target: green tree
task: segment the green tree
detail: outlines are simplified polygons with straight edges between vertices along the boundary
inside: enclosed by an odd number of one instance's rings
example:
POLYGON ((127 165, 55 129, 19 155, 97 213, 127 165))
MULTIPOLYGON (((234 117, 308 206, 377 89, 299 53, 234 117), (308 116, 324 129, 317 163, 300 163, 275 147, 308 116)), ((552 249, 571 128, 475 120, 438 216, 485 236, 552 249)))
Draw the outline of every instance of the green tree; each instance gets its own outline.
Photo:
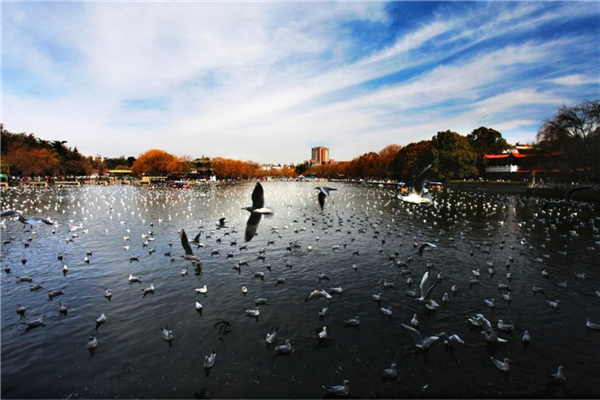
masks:
POLYGON ((509 148, 508 142, 503 138, 501 133, 493 129, 485 127, 479 127, 471 132, 467 137, 471 146, 471 147, 477 156, 477 166, 480 177, 485 173, 485 169, 488 163, 488 160, 484 158, 484 154, 499 154, 509 148))
POLYGON ((432 161, 432 173, 440 179, 445 181, 455 179, 461 179, 471 177, 477 175, 478 171, 477 166, 477 154, 473 150, 469 141, 466 137, 452 131, 448 130, 443 132, 439 132, 432 138, 429 150, 432 161))
POLYGON ((415 143, 411 143, 399 150, 394 159, 391 163, 390 168, 395 177, 406 182, 411 182, 425 167, 431 163, 431 156, 429 152, 429 148, 431 144, 431 140, 426 140, 415 143))
POLYGON ((600 182, 600 100, 594 100, 575 105, 571 107, 564 106, 559 109, 557 115, 552 119, 546 121, 538 133, 536 148, 539 153, 545 160, 546 166, 566 170, 583 172, 585 177, 600 182))

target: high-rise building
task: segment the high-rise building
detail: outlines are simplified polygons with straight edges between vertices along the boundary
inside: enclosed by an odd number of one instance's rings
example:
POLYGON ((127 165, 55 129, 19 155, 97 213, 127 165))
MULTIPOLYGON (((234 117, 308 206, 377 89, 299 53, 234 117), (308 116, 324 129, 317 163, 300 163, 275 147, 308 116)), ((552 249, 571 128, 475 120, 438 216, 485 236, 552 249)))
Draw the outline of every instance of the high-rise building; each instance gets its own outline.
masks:
POLYGON ((325 147, 315 147, 313 148, 312 149, 311 156, 311 160, 314 160, 317 165, 320 165, 328 162, 329 160, 329 149, 325 147))

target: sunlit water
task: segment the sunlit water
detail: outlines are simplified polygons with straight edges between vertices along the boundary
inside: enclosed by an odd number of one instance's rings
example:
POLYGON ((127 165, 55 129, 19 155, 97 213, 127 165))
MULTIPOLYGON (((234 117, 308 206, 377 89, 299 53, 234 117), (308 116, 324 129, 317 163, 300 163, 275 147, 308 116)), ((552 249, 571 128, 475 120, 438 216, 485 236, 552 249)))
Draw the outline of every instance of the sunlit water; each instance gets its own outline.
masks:
POLYGON ((126 187, 91 187, 52 189, 13 189, 2 191, 2 209, 13 208, 59 221, 56 228, 42 224, 31 231, 12 218, 4 218, 2 230, 2 398, 240 398, 319 398, 328 394, 321 385, 339 385, 348 378, 351 398, 462 397, 600 397, 600 332, 586 328, 586 316, 600 324, 600 277, 596 226, 600 226, 599 212, 590 205, 555 211, 560 219, 533 217, 541 205, 542 199, 459 191, 433 194, 438 206, 427 209, 402 204, 391 190, 336 184, 322 214, 318 207, 313 183, 264 183, 266 204, 277 210, 274 218, 262 220, 256 237, 242 250, 245 226, 253 183, 185 190, 126 187), (419 353, 401 323, 408 324, 415 313, 425 337, 444 331, 457 334, 467 343, 450 349, 440 342, 419 353), (429 262, 433 281, 440 270, 443 276, 432 297, 442 306, 432 313, 404 292, 417 288, 429 262), (184 228, 191 240, 203 226, 202 248, 192 247, 203 263, 200 271, 184 259, 178 230, 184 228), (483 313, 507 344, 489 345, 465 317, 483 313), (344 293, 327 300, 303 301, 313 289, 342 285, 344 293), (264 339, 275 328, 279 328, 277 346, 290 337, 295 352, 280 356, 264 339), (95 319, 104 313, 108 320, 98 330, 99 346, 92 355, 86 348, 89 336, 96 331, 95 319), (390 255, 397 252, 396 261, 407 261, 414 282, 410 289, 390 255), (244 310, 254 308, 254 296, 267 297, 270 304, 261 306, 259 319, 246 316, 244 310), (567 377, 566 385, 550 385, 549 377, 562 364, 567 377), (381 372, 397 361, 399 379, 382 381, 381 372), (43 312, 47 326, 27 331, 21 322, 37 319, 43 312), (512 360, 508 375, 493 366, 490 357, 512 360), (216 365, 208 372, 203 369, 204 357, 214 349, 217 353, 216 365), (497 282, 511 284, 513 301, 504 301, 497 282), (495 326, 499 318, 517 327, 510 333, 500 332, 495 326), (431 242, 437 245, 419 257, 414 243, 431 242), (161 328, 168 326, 174 333, 171 345, 162 338, 161 328), (360 327, 345 327, 343 320, 359 315, 360 327), (481 269, 480 284, 469 285, 472 270, 481 269), (67 287, 63 295, 50 300, 46 291, 67 287), (528 329, 533 341, 527 348, 520 342, 523 332, 528 329), (316 334, 326 325, 330 338, 320 342, 316 334), (155 239, 144 248, 142 236, 151 230, 155 239), (127 282, 129 273, 141 277, 143 284, 127 282), (215 223, 224 215, 228 227, 217 230, 215 223), (24 319, 16 312, 18 302, 28 309, 24 319), (378 309, 391 306, 395 314, 388 318, 378 309), (17 276, 32 276, 33 283, 17 283, 17 276), (371 293, 384 293, 381 305, 371 299, 371 293), (68 307, 68 316, 58 314, 59 301, 68 307), (382 280, 395 281, 395 288, 384 290, 382 280), (155 293, 143 297, 143 288, 155 285, 155 293), (194 288, 208 285, 207 295, 196 294, 194 288), (483 300, 494 298, 498 306, 493 311, 483 300), (532 293, 533 283, 544 288, 546 294, 532 293), (321 319, 318 312, 328 304, 330 313, 321 319), (104 287, 114 292, 111 302, 104 297, 104 287), (239 272, 232 267, 240 261, 249 261, 239 272), (487 261, 494 263, 496 275, 489 275, 487 261), (558 312, 546 302, 560 299, 558 312), (266 249, 266 261, 257 259, 260 249, 266 249), (195 309, 196 300, 204 305, 201 316, 195 309), (318 281, 319 272, 326 272, 330 280, 318 281), (44 289, 30 292, 30 285, 39 283, 44 289), (560 288, 556 281, 568 281, 569 289, 560 288), (68 221, 83 228, 70 232, 68 221), (450 293, 450 302, 441 303, 443 293, 450 293), (83 261, 88 250, 93 252, 88 265, 83 261), (255 271, 264 271, 264 279, 254 278, 255 271), (301 247, 286 250, 292 240, 301 247), (511 255, 515 259, 509 269, 505 265, 511 255), (586 272, 586 279, 576 278, 575 273, 586 272), (139 262, 129 262, 129 256, 139 256, 139 262), (284 275, 286 284, 275 284, 284 275), (188 276, 179 274, 187 266, 188 276), (456 283, 456 295, 449 290, 456 283))

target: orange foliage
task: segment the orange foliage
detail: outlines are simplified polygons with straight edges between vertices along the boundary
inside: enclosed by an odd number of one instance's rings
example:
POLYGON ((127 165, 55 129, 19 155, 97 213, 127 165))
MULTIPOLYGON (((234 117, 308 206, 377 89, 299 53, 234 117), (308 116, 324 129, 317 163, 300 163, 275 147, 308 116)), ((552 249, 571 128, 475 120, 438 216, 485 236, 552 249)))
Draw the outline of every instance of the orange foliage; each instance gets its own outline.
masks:
POLYGON ((34 149, 18 143, 14 143, 9 149, 4 157, 4 161, 11 166, 11 173, 18 175, 57 175, 60 164, 60 159, 56 154, 46 149, 34 149))
POLYGON ((139 177, 143 175, 159 175, 178 174, 184 172, 185 168, 183 164, 183 160, 166 152, 161 150, 153 149, 141 154, 134 163, 131 169, 133 174, 139 177))
POLYGON ((217 157, 212 160, 212 170, 219 179, 248 179, 254 177, 260 176, 261 174, 260 166, 258 164, 251 161, 243 161, 228 159, 217 157))

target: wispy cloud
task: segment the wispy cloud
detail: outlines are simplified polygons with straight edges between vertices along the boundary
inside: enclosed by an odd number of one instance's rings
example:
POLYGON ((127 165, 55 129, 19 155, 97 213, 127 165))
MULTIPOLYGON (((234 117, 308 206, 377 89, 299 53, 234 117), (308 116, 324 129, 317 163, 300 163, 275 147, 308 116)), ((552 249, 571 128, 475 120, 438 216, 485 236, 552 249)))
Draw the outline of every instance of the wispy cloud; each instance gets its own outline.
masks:
POLYGON ((291 3, 266 3, 4 3, 3 8, 3 120, 10 131, 31 131, 44 138, 67 140, 86 154, 135 155, 150 148, 161 148, 177 154, 224 156, 268 162, 301 161, 308 158, 311 145, 329 145, 333 159, 348 159, 368 151, 377 151, 391 143, 403 144, 432 137, 439 130, 451 129, 464 133, 484 124, 503 131, 508 140, 534 140, 536 128, 560 106, 598 96, 600 32, 598 6, 592 3, 443 3, 433 10, 420 11, 418 2, 291 3), (413 18, 404 21, 401 11, 410 8, 413 18))

